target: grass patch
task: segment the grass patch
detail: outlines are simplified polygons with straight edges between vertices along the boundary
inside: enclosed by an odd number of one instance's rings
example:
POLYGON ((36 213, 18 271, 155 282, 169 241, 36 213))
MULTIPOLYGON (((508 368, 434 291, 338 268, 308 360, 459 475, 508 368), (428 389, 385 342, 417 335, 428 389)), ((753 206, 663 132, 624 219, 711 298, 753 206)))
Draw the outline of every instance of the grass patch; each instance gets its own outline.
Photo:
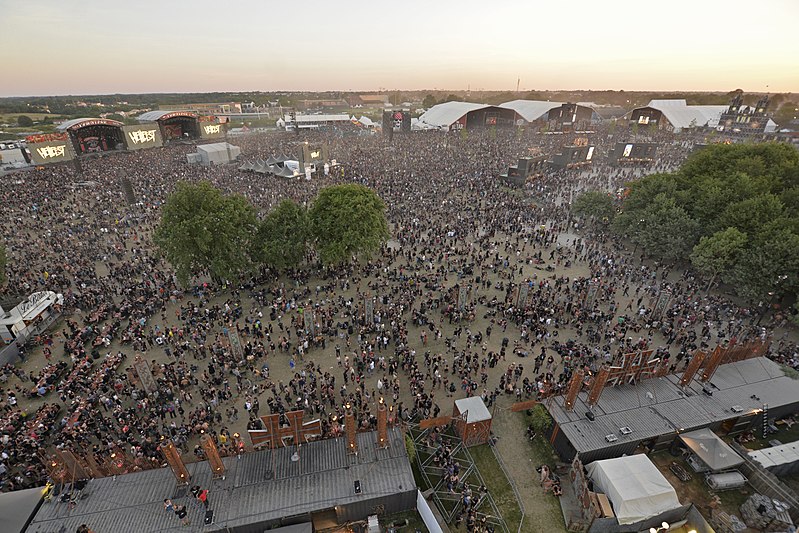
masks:
POLYGON ((388 527, 392 524, 399 524, 407 520, 409 524, 402 526, 397 525, 395 529, 399 532, 414 532, 418 531, 422 533, 428 533, 429 531, 425 525, 420 515, 415 511, 405 511, 407 512, 397 513, 380 518, 380 522, 388 531, 388 527))
POLYGON ((509 530, 513 532, 517 531, 522 517, 521 509, 511 485, 497 461, 491 448, 486 445, 469 448, 469 452, 474 460, 475 464, 481 475, 509 530))

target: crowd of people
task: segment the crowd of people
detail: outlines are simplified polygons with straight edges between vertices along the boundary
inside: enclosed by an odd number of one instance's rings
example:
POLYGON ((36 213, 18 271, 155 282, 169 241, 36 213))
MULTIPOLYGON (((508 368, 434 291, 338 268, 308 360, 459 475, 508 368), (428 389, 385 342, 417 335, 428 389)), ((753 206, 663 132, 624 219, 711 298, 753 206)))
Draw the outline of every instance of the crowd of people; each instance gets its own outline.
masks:
MULTIPOLYGON (((187 166, 185 145, 84 159, 79 170, 69 164, 5 176, 2 236, 9 252, 7 292, 22 297, 46 289, 64 295, 63 320, 19 364, 1 369, 0 436, 3 491, 41 484, 48 475, 40 459, 51 446, 91 455, 99 464, 119 451, 128 454, 135 469, 162 465, 158 444, 170 437, 189 459, 203 456, 196 442, 201 433, 213 435, 225 455, 250 449, 245 430, 260 428, 259 415, 303 409, 309 418, 320 418, 325 436, 341 435, 346 404, 354 407, 360 428, 375 428, 377 399, 390 403, 392 422, 430 417, 451 409, 451 398, 478 394, 490 405, 560 393, 578 366, 593 371, 631 351, 652 349, 679 372, 695 350, 733 338, 758 337, 771 340, 770 357, 799 368, 797 346, 773 318, 755 326, 758 309, 744 307, 721 294, 708 294, 695 274, 637 256, 625 243, 592 227, 569 211, 569 201, 584 190, 618 191, 629 181, 650 172, 675 170, 695 146, 692 139, 657 133, 658 161, 649 167, 618 167, 596 156, 592 167, 547 172, 523 189, 511 189, 497 177, 509 164, 532 150, 551 155, 577 135, 546 136, 514 129, 458 134, 430 132, 394 136, 392 140, 343 132, 251 133, 232 139, 249 161, 298 151, 300 141, 328 142, 331 156, 343 163, 343 172, 309 181, 275 178, 239 170, 237 165, 187 166), (311 252, 304 268, 279 275, 265 268, 239 280, 196 279, 182 287, 151 241, 164 201, 180 180, 207 180, 225 192, 244 195, 263 214, 286 197, 306 206, 322 187, 348 181, 374 188, 386 204, 392 237, 377 256, 337 267, 321 267, 311 252), (158 390, 148 393, 133 366, 137 354, 149 363, 158 390), (659 292, 667 287, 674 295, 662 316, 652 312, 659 292), (599 286, 590 308, 584 305, 585 290, 593 279, 599 286), (121 183, 130 181, 137 202, 128 204, 121 183), (373 320, 367 320, 364 300, 373 300, 373 320), (313 328, 307 332, 303 314, 312 312, 313 328), (522 283, 528 287, 526 302, 518 301, 522 283)), ((626 133, 601 131, 590 136, 601 155, 626 133)), ((479 532, 479 518, 463 516, 479 532)))

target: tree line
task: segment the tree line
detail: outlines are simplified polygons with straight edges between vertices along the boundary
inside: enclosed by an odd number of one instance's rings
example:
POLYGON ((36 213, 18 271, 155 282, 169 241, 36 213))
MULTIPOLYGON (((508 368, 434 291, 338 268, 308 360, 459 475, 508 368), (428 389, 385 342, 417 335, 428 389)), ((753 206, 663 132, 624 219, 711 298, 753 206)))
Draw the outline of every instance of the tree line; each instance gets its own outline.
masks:
POLYGON ((282 271, 299 267, 311 257, 326 265, 342 264, 355 258, 368 257, 377 252, 390 236, 385 215, 385 203, 372 189, 356 184, 338 185, 322 189, 308 207, 289 200, 284 200, 259 220, 256 208, 244 196, 224 193, 205 180, 198 183, 180 182, 162 207, 162 216, 153 238, 156 245, 175 270, 179 281, 185 285, 192 277, 205 274, 218 281, 235 279, 263 266, 282 271))
POLYGON ((719 144, 703 148, 692 154, 677 172, 651 175, 629 184, 629 194, 618 206, 610 195, 596 191, 584 193, 574 201, 573 213, 587 217, 596 225, 606 226, 616 234, 627 238, 647 256, 670 264, 688 263, 707 279, 707 289, 719 281, 729 284, 738 295, 753 303, 774 301, 799 292, 799 151, 790 145, 773 143, 744 144, 719 144))

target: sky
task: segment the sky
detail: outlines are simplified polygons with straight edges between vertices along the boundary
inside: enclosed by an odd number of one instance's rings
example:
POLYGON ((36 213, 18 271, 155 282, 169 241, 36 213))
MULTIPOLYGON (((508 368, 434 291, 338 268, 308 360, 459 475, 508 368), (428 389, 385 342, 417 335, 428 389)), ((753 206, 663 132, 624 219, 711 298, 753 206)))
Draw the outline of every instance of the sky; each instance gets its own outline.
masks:
POLYGON ((794 31, 799 17, 799 0, 668 0, 598 0, 540 1, 406 0, 394 2, 352 0, 284 2, 272 0, 134 0, 125 2, 86 0, 0 0, 0 96, 177 92, 250 91, 287 91, 466 90, 515 90, 518 79, 522 90, 580 90, 729 91, 739 88, 749 92, 799 92, 799 42, 794 31))

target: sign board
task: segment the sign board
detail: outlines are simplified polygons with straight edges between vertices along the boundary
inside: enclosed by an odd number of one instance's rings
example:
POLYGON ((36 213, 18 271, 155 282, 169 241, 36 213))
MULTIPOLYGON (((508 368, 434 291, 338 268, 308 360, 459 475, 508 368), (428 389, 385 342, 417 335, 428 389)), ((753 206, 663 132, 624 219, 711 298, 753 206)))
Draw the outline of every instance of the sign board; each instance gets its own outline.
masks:
POLYGON ((132 125, 123 126, 123 132, 125 144, 127 150, 137 150, 149 148, 160 147, 163 145, 160 129, 156 123, 148 123, 150 124, 132 125))
POLYGON ((31 154, 32 161, 36 165, 41 165, 64 162, 74 159, 74 154, 69 141, 48 141, 48 142, 29 144, 28 148, 31 154))

